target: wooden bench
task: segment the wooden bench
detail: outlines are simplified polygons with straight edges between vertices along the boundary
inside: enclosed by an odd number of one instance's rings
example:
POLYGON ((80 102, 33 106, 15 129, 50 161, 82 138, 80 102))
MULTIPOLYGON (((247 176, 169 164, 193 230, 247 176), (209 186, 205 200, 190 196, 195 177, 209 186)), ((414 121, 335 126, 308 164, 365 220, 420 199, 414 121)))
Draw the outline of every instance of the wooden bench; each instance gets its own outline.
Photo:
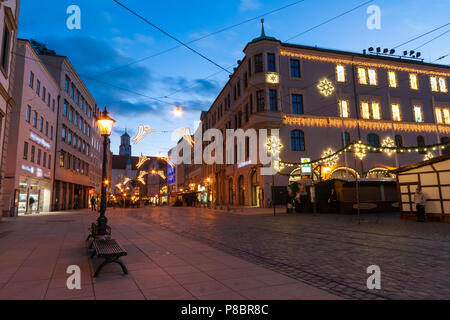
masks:
POLYGON ((97 277, 104 266, 110 263, 116 263, 120 265, 124 273, 124 274, 128 274, 128 270, 126 268, 124 264, 120 259, 121 256, 126 256, 127 252, 119 245, 117 241, 112 239, 108 240, 104 240, 94 239, 92 243, 94 250, 91 256, 92 259, 96 256, 105 259, 99 266, 95 272, 94 277, 97 277))

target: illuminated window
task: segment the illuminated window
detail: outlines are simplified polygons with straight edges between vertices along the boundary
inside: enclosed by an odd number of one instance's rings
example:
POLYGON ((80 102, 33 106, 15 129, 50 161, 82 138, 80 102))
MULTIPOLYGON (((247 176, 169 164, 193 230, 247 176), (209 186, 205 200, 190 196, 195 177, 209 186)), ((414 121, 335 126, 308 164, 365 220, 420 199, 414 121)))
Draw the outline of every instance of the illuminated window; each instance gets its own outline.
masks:
POLYGON ((340 100, 339 103, 340 113, 340 117, 347 118, 349 117, 349 104, 347 100, 340 100))
POLYGON ((369 103, 365 102, 361 102, 361 108, 362 118, 365 119, 369 119, 370 117, 369 103))
POLYGON ((389 86, 393 88, 395 88, 399 85, 397 85, 397 80, 395 71, 389 71, 388 74, 389 86))
POLYGON ((443 116, 445 124, 450 124, 450 111, 447 107, 446 109, 443 109, 443 116))
POLYGON ((345 67, 342 65, 338 65, 336 66, 337 82, 345 82, 345 67))
POLYGON ((414 109, 414 118, 416 122, 423 122, 422 109, 422 108, 423 107, 415 105, 417 106, 414 106, 413 111, 414 109))
POLYGON ((443 123, 442 112, 440 108, 436 108, 435 110, 436 120, 437 123, 443 123))
POLYGON ((410 74, 409 76, 410 84, 410 88, 414 90, 418 90, 418 81, 417 74, 410 74))
POLYGON ((447 92, 446 79, 442 77, 440 78, 439 79, 439 88, 441 92, 447 92))
POLYGON ((371 106, 372 108, 372 115, 373 119, 379 120, 380 119, 381 119, 380 111, 380 107, 379 103, 375 102, 373 102, 371 106))
POLYGON ((377 77, 376 70, 374 69, 368 69, 369 84, 372 85, 377 85, 377 77))
POLYGON ((433 76, 431 78, 430 76, 430 81, 431 89, 433 92, 437 92, 439 91, 438 88, 438 84, 437 77, 433 76))
POLYGON ((366 69, 361 67, 359 67, 358 70, 358 75, 359 83, 362 84, 367 84, 367 80, 366 69))
POLYGON ((400 111, 400 107, 399 104, 393 104, 391 105, 392 111, 392 119, 395 121, 401 121, 400 111))

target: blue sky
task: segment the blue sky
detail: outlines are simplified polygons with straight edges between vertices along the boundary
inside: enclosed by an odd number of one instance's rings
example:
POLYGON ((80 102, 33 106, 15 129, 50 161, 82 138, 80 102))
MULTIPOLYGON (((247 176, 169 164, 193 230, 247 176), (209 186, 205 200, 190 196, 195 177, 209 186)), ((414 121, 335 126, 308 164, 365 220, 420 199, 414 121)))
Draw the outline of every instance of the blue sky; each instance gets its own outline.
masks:
MULTIPOLYGON (((133 147, 133 155, 154 155, 158 152, 166 152, 175 144, 169 132, 181 127, 194 127, 194 121, 199 120, 200 111, 208 108, 228 79, 227 73, 183 47, 177 48, 151 58, 149 56, 177 46, 177 43, 129 13, 111 0, 21 0, 19 24, 19 38, 32 38, 45 43, 59 54, 68 56, 100 106, 107 106, 116 122, 116 127, 111 139, 113 152, 118 153, 120 137, 126 127, 132 137, 136 132, 139 124, 147 125, 158 131, 148 135, 133 147), (77 4, 81 9, 81 30, 70 30, 66 28, 67 6, 77 4), (185 111, 182 118, 174 118, 171 112, 174 105, 181 105, 185 111)), ((450 0, 400 0, 396 1, 382 0, 372 2, 342 17, 290 41, 294 43, 359 52, 370 46, 392 47, 449 22, 450 0), (371 3, 381 7, 381 30, 369 30, 366 26, 367 15, 366 10, 371 3)), ((294 2, 296 0, 228 0, 158 1, 120 0, 126 5, 182 41, 187 42, 294 2)), ((283 41, 328 19, 365 2, 364 0, 346 0, 340 1, 306 0, 288 8, 264 17, 266 34, 283 41)), ((260 24, 258 19, 193 43, 192 47, 224 67, 230 67, 243 57, 242 48, 260 33, 260 24)), ((450 32, 421 48, 422 56, 427 61, 432 61, 450 52, 450 32)), ((448 26, 397 50, 413 49, 449 29, 448 26)), ((450 64, 450 56, 439 62, 443 64, 450 64)))

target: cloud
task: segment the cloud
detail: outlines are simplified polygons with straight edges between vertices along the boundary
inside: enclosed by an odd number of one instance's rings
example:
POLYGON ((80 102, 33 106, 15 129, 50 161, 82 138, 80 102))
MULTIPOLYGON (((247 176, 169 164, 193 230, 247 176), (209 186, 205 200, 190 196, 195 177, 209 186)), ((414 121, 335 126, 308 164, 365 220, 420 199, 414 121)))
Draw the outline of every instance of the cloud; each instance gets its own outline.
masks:
POLYGON ((198 79, 190 80, 184 77, 180 76, 181 77, 164 77, 161 83, 171 92, 176 91, 186 94, 195 94, 203 96, 207 95, 211 97, 217 95, 220 91, 222 87, 219 81, 215 80, 202 79, 198 79))
POLYGON ((247 11, 254 10, 259 8, 261 4, 260 3, 258 0, 241 0, 239 4, 239 10, 242 11, 247 11))

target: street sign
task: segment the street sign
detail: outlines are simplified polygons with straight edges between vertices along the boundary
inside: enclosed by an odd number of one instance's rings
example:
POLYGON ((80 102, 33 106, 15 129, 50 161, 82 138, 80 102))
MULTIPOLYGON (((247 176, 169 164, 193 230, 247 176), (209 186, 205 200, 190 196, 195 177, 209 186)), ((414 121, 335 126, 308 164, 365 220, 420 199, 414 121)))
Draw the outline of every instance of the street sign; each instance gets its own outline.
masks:
POLYGON ((311 161, 311 159, 309 158, 301 158, 301 164, 302 162, 301 168, 302 174, 310 175, 312 173, 311 168, 311 164, 307 164, 303 165, 303 163, 307 163, 311 161))

